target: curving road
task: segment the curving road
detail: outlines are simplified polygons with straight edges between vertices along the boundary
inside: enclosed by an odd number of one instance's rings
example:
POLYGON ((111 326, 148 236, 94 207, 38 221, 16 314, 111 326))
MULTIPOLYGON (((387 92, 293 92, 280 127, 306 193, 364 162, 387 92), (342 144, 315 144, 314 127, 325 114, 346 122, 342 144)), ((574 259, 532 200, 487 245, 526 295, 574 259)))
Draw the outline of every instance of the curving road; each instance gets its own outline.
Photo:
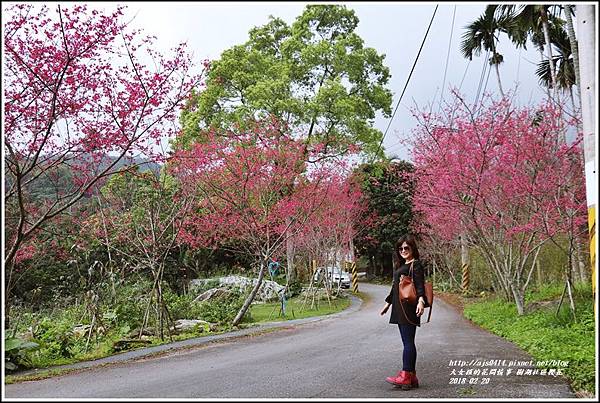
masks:
POLYGON ((562 376, 536 375, 516 375, 517 369, 528 369, 524 362, 532 359, 513 344, 479 328, 462 317, 456 310, 439 299, 435 301, 431 324, 423 324, 417 331, 417 371, 421 385, 418 389, 404 391, 385 382, 385 377, 394 374, 401 368, 402 346, 397 326, 388 324, 388 316, 378 316, 390 287, 360 283, 360 290, 371 295, 372 300, 355 309, 321 320, 292 325, 270 333, 213 342, 199 346, 169 352, 159 357, 134 359, 102 366, 95 366, 62 376, 36 381, 5 385, 4 394, 6 399, 37 398, 461 398, 575 398, 562 376), (458 375, 460 370, 503 369, 505 375, 458 375))

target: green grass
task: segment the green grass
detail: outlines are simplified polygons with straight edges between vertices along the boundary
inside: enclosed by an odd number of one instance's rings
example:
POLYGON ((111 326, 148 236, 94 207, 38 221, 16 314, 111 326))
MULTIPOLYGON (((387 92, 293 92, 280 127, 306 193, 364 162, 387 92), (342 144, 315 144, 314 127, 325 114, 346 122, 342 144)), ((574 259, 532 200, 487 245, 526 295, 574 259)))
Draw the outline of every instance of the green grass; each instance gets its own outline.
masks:
MULTIPOLYGON (((563 300, 560 312, 556 316, 556 305, 538 309, 526 314, 519 316, 514 303, 508 303, 498 299, 472 303, 465 306, 464 311, 465 316, 482 327, 513 342, 531 355, 538 361, 555 360, 567 361, 568 365, 563 371, 574 391, 583 391, 594 394, 595 358, 595 325, 591 287, 585 284, 576 286, 573 291, 576 309, 576 322, 573 318, 569 306, 568 297, 563 300)), ((535 292, 530 292, 526 297, 526 303, 556 300, 560 298, 564 285, 549 285, 535 292)))
POLYGON ((255 304, 251 306, 250 311, 251 317, 253 322, 258 323, 270 321, 274 321, 298 319, 331 314, 339 312, 350 306, 351 302, 351 298, 337 298, 331 300, 331 305, 327 300, 315 301, 314 307, 311 307, 311 299, 309 298, 304 305, 304 297, 294 297, 287 301, 285 309, 286 313, 285 317, 280 315, 280 303, 255 304))

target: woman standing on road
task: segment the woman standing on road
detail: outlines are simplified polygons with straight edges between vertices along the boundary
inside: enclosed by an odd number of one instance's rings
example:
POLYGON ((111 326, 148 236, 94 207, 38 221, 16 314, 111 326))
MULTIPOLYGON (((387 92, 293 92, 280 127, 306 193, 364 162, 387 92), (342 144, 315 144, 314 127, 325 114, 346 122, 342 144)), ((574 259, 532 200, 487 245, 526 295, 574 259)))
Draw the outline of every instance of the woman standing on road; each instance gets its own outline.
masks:
POLYGON ((419 260, 419 253, 414 236, 408 235, 397 241, 395 253, 400 263, 393 273, 393 281, 391 291, 385 300, 386 304, 380 313, 383 317, 391 305, 392 307, 389 323, 398 325, 403 343, 403 363, 402 370, 398 372, 396 376, 387 377, 386 381, 400 387, 404 390, 418 387, 418 381, 415 370, 417 354, 415 343, 416 326, 420 326, 420 317, 423 313, 426 304, 424 272, 423 267, 419 260), (398 288, 401 275, 411 275, 411 270, 417 296, 417 304, 401 303, 399 299, 398 288))

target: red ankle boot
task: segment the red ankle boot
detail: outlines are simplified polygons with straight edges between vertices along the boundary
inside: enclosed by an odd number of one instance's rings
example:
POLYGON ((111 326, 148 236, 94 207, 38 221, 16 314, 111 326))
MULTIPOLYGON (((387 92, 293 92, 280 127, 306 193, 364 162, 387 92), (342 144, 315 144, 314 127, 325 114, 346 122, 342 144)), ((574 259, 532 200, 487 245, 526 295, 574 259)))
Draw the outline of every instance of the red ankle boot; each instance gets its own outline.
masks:
POLYGON ((410 373, 406 371, 400 371, 396 377, 387 377, 386 380, 389 383, 393 384, 393 385, 402 387, 402 389, 406 390, 411 388, 411 382, 412 378, 410 373))
POLYGON ((414 372, 409 372, 411 381, 411 385, 413 388, 417 388, 419 387, 419 383, 416 375, 416 371, 412 371, 414 372))

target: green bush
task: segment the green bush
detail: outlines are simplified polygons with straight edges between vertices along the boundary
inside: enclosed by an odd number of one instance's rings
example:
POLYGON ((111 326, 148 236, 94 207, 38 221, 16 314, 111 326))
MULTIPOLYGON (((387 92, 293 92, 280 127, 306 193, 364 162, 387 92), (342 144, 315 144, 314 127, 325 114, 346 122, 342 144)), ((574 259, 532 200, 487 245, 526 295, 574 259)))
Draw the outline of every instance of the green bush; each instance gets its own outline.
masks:
POLYGON ((163 290, 163 297, 167 306, 172 319, 174 320, 181 319, 194 319, 199 318, 201 311, 200 304, 193 302, 196 296, 191 294, 178 295, 170 290, 163 290))
POLYGON ((34 335, 41 343, 41 347, 40 351, 46 356, 50 358, 71 358, 74 354, 74 349, 77 342, 76 338, 72 331, 74 323, 64 318, 61 320, 54 320, 50 318, 44 318, 38 325, 34 335))
MULTIPOLYGON (((590 285, 581 285, 574 288, 575 312, 577 320, 574 320, 567 299, 564 300, 560 312, 556 316, 556 307, 535 310, 530 313, 519 316, 514 303, 503 302, 499 299, 465 305, 464 315, 481 326, 513 342, 533 356, 537 361, 558 360, 566 361, 569 365, 562 371, 570 381, 574 390, 584 390, 594 394, 595 325, 591 289, 590 285)), ((528 302, 559 299, 562 292, 561 285, 550 285, 535 292, 529 292, 527 298, 528 302)))
MULTIPOLYGON (((245 300, 245 296, 238 292, 231 292, 233 293, 220 297, 214 298, 210 300, 202 302, 198 304, 198 318, 210 322, 221 324, 227 324, 233 320, 241 308, 245 300)), ((244 318, 246 320, 250 320, 249 311, 244 318)))
POLYGON ((113 310, 117 317, 116 322, 119 326, 129 325, 132 328, 141 327, 144 315, 150 296, 152 285, 150 281, 146 280, 123 284, 117 288, 117 293, 115 305, 113 310))
POLYGON ((28 352, 36 350, 39 348, 39 344, 31 341, 22 340, 22 339, 11 337, 4 340, 5 362, 5 368, 9 371, 13 371, 19 368, 28 368, 32 366, 31 361, 28 355, 28 352))

